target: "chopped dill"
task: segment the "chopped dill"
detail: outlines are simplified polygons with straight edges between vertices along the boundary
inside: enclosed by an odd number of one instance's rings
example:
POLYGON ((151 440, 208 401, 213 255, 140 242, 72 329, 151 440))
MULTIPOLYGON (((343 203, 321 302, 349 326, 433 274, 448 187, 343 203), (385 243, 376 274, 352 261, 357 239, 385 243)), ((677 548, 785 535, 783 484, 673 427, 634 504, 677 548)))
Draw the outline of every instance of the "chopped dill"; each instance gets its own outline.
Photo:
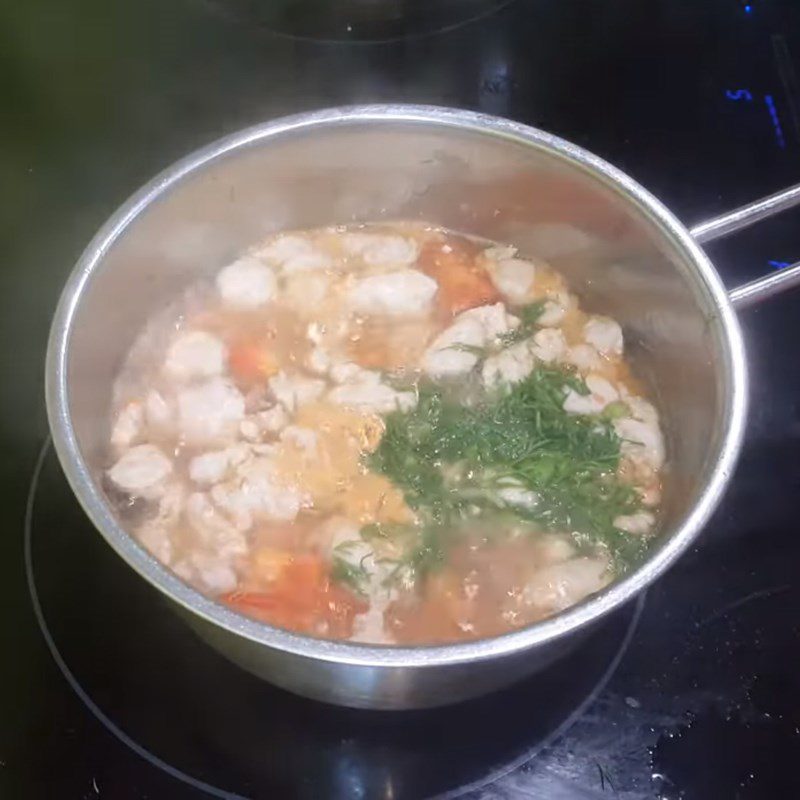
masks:
POLYGON ((514 513, 547 529, 573 532, 582 544, 606 546, 620 572, 642 555, 642 538, 622 534, 612 523, 617 516, 633 513, 641 507, 637 492, 615 476, 620 456, 620 441, 611 424, 616 409, 606 415, 568 415, 563 409, 564 394, 570 388, 585 395, 587 386, 574 372, 542 364, 523 381, 500 392, 487 393, 477 404, 464 405, 437 386, 421 385, 418 406, 410 412, 394 412, 386 417, 386 430, 380 446, 370 457, 371 466, 401 487, 410 506, 415 509, 423 527, 419 546, 409 558, 428 569, 440 561, 444 538, 467 517, 504 509, 497 490, 510 484, 535 493, 538 500, 532 508, 514 507, 514 513))
POLYGON ((500 336, 500 341, 502 346, 507 347, 525 339, 532 335, 538 326, 538 321, 545 309, 546 300, 540 300, 521 307, 514 312, 520 321, 518 327, 507 333, 500 336))
POLYGON ((444 349, 468 353, 474 355, 480 359, 484 358, 490 351, 489 347, 483 346, 470 345, 465 343, 456 343, 444 349))
POLYGON ((338 583, 345 584, 358 593, 363 594, 370 577, 369 573, 362 564, 355 565, 347 561, 338 555, 334 554, 332 562, 331 574, 331 579, 338 583))

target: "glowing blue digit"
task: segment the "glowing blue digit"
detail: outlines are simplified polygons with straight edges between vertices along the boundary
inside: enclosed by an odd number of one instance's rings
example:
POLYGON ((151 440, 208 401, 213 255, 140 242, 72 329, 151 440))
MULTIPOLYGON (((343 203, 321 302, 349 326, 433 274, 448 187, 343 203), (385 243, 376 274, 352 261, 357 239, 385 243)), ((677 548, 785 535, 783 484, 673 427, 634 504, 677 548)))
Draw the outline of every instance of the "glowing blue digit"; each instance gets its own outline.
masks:
POLYGON ((784 150, 786 146, 786 142, 779 116, 774 99, 771 95, 765 95, 764 99, 769 112, 778 145, 784 150))
POLYGON ((748 90, 744 89, 740 89, 736 90, 727 90, 725 94, 727 98, 733 101, 738 101, 743 100, 748 101, 752 101, 752 94, 748 90))

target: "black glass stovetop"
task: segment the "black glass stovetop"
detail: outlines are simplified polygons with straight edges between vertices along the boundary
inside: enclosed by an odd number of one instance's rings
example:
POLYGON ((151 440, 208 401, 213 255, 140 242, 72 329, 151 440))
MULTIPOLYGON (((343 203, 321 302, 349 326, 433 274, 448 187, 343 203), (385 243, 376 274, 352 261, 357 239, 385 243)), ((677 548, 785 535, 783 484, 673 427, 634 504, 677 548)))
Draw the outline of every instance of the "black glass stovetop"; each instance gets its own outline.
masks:
MULTIPOLYGON (((31 0, 1 7, 3 124, 0 128, 0 353, 0 491, 4 522, 0 539, 0 799, 383 798, 463 797, 484 800, 792 798, 800 796, 800 540, 800 366, 794 339, 800 331, 800 292, 742 314, 752 373, 750 422, 746 447, 726 499, 698 543, 647 595, 612 616, 573 654, 546 672, 504 692, 454 707, 425 712, 381 713, 336 709, 294 697, 246 675, 200 643, 159 597, 121 562, 91 528, 69 492, 47 439, 43 402, 43 357, 49 317, 74 259, 105 217, 135 188, 178 156, 227 132, 283 113, 352 102, 410 101, 472 108, 534 124, 592 149, 631 173, 691 224, 800 180, 800 5, 792 0, 705 0, 701 2, 536 0, 144 0, 118 4, 95 0, 31 0)), ((709 249, 730 287, 800 258, 800 212, 789 212, 709 249)))

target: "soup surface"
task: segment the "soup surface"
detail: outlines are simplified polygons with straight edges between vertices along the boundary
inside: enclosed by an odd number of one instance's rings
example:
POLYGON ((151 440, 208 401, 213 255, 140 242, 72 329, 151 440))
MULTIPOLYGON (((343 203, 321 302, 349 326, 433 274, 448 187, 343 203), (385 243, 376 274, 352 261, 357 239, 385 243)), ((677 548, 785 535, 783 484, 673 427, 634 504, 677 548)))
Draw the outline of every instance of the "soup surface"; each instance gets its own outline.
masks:
POLYGON ((621 327, 611 318, 585 314, 560 275, 539 260, 520 257, 513 247, 477 240, 434 227, 401 223, 286 233, 261 243, 151 319, 136 341, 114 386, 107 489, 119 505, 122 521, 143 546, 188 583, 241 613, 303 634, 383 644, 434 643, 494 635, 532 624, 600 590, 640 557, 654 534, 665 451, 657 414, 625 361, 621 327))

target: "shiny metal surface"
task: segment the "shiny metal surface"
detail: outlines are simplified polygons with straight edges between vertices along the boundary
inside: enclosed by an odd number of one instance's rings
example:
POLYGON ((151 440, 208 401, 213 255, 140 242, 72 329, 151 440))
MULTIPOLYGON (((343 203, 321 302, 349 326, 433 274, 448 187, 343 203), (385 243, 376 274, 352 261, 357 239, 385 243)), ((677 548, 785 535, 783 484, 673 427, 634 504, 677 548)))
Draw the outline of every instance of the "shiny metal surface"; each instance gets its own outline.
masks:
MULTIPOLYGON (((767 218, 800 204, 800 185, 796 185, 769 196, 745 205, 725 214, 692 227, 689 232, 698 243, 709 242, 738 231, 767 218)), ((770 274, 729 291, 729 297, 735 308, 739 309, 748 307, 788 289, 800 285, 800 261, 776 273, 770 274)))
POLYGON ((697 242, 705 243, 738 231, 769 217, 800 204, 800 183, 769 196, 745 205, 723 215, 696 225, 690 228, 690 233, 697 242))
POLYGON ((245 668, 287 689, 326 701, 359 707, 408 708, 443 704, 491 690, 539 669, 576 644, 589 627, 658 578, 694 540, 720 499, 733 470, 743 435, 747 389, 745 357, 738 322, 715 270, 682 224, 641 186, 599 158, 546 133, 502 119, 448 109, 398 105, 333 109, 269 122, 225 138, 177 162, 136 194, 106 223, 83 253, 63 292, 51 330, 46 379, 48 413, 57 452, 73 490, 100 533, 130 565, 168 597, 203 638, 245 668), (551 620, 499 637, 445 646, 395 648, 326 641, 300 636, 244 618, 188 587, 124 532, 101 488, 111 384, 123 356, 142 322, 189 282, 222 266, 247 244, 275 229, 379 219, 417 218, 517 245, 523 252, 543 256, 572 281, 590 310, 603 310, 623 323, 631 356, 656 393, 666 422, 671 469, 665 500, 662 537, 643 565, 599 594, 551 620))
POLYGON ((757 279, 735 288, 729 292, 729 298, 736 309, 747 308, 763 300, 787 290, 800 285, 800 262, 797 262, 770 275, 757 279))

